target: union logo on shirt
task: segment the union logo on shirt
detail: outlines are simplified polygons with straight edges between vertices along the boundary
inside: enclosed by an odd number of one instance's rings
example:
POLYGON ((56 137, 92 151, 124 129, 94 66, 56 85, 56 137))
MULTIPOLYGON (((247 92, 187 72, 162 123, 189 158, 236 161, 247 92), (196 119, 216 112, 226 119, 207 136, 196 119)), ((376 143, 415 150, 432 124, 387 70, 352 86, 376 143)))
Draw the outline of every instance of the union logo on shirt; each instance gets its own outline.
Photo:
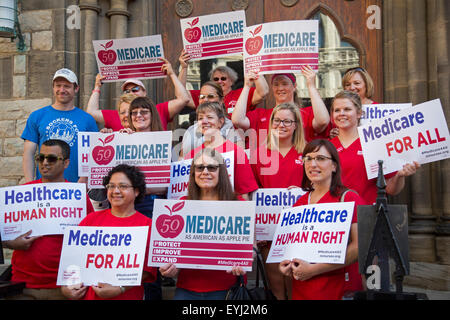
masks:
POLYGON ((69 144, 69 146, 73 146, 76 140, 78 132, 79 131, 76 124, 74 124, 72 120, 64 118, 57 118, 48 124, 46 128, 46 134, 49 139, 53 139, 62 140, 69 144))
POLYGON ((358 150, 357 153, 357 155, 362 156, 363 156, 363 154, 362 150, 358 150))
POLYGON ((301 154, 298 158, 299 159, 295 159, 295 163, 301 165, 303 165, 302 156, 301 154))

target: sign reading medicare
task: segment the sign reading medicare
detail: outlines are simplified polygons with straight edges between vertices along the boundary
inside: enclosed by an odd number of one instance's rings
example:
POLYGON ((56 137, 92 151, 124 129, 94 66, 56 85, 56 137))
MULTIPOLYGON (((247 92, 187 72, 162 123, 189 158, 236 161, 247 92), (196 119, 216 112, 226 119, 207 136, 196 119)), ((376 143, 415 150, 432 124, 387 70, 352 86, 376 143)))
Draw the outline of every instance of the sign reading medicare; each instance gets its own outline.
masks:
POLYGON ((269 253, 267 263, 278 263, 284 260, 290 260, 297 258, 312 263, 330 263, 343 264, 345 260, 346 251, 355 202, 340 202, 338 203, 329 203, 308 205, 290 208, 283 210, 280 217, 269 253))
POLYGON ((192 60, 198 60, 209 59, 217 57, 242 54, 243 48, 243 34, 246 23, 245 10, 236 11, 181 19, 180 22, 184 48, 187 53, 189 53, 192 60))
POLYGON ((361 118, 360 125, 364 125, 372 121, 382 119, 407 108, 412 107, 412 103, 407 103, 403 104, 370 104, 362 105, 363 114, 361 118))
POLYGON ((131 134, 116 132, 111 134, 95 133, 89 133, 89 146, 88 164, 89 168, 88 179, 88 188, 103 188, 102 182, 105 175, 114 167, 120 164, 126 164, 138 167, 144 174, 147 188, 164 187, 168 187, 170 182, 171 155, 172 131, 160 131, 156 132, 136 132, 131 134))
POLYGON ((300 188, 294 188, 289 190, 285 188, 274 188, 272 189, 259 189, 254 192, 252 199, 256 201, 255 230, 256 236, 256 240, 265 240, 272 241, 276 227, 278 223, 281 211, 286 208, 293 206, 296 202, 305 192, 300 188))
POLYGON ((65 230, 57 281, 57 285, 76 285, 81 283, 86 286, 96 285, 99 283, 107 283, 114 286, 137 286, 141 285, 141 281, 145 257, 148 233, 149 226, 141 227, 70 227, 65 230))
POLYGON ((403 165, 415 161, 424 164, 449 158, 450 137, 446 120, 442 108, 441 101, 438 99, 414 106, 398 112, 387 117, 359 127, 358 128, 368 179, 375 178, 378 174, 378 160, 383 160, 383 172, 386 174, 402 169, 403 165))
POLYGON ((247 271, 251 271, 252 265, 255 213, 255 203, 250 201, 204 201, 188 200, 180 201, 156 199, 154 205, 152 230, 149 257, 149 266, 162 266, 168 263, 173 263, 179 268, 222 270, 230 270, 234 266, 239 266, 247 271))
POLYGON ((151 36, 106 40, 94 40, 93 45, 96 59, 101 75, 105 77, 103 82, 111 82, 124 81, 131 78, 148 79, 163 78, 167 76, 160 70, 164 62, 159 58, 164 58, 164 53, 161 35, 155 35, 151 36))
MULTIPOLYGON (((171 168, 170 185, 169 185, 167 198, 175 200, 187 195, 190 171, 191 167, 192 159, 187 159, 171 163, 171 168)), ((234 151, 221 154, 224 159, 230 179, 231 184, 234 189, 234 151)))
POLYGON ((283 21, 267 23, 262 24, 245 28, 244 33, 244 69, 245 73, 252 72, 257 72, 260 74, 269 74, 286 72, 291 73, 300 72, 302 67, 309 65, 314 70, 318 70, 319 58, 319 29, 317 20, 297 20, 293 21, 283 21))
POLYGON ((32 230, 32 236, 63 234, 66 227, 71 226, 76 226, 86 215, 86 188, 85 184, 77 183, 42 183, 0 188, 0 209, 1 218, 0 228, 2 240, 12 240, 25 233, 32 230))

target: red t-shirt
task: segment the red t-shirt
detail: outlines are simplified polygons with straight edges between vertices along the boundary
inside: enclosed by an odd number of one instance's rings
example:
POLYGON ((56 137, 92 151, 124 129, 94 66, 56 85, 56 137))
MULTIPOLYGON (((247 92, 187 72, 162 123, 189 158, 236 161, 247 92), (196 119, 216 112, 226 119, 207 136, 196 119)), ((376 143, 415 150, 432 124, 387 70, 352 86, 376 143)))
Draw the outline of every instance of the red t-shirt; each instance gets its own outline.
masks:
MULTIPOLYGON (((225 94, 224 100, 225 110, 228 117, 230 119, 233 112, 238 99, 242 91, 242 88, 230 91, 226 96, 225 94)), ((255 89, 254 87, 250 88, 250 89, 247 101, 247 112, 254 109, 255 107, 256 106, 252 105, 252 100, 255 89)), ((200 90, 190 90, 190 93, 192 97, 194 103, 196 107, 199 105, 199 100, 200 90)))
MULTIPOLYGON (((336 137, 331 140, 338 152, 341 165, 341 178, 344 185, 349 188, 356 191, 369 205, 375 203, 377 195, 376 178, 368 180, 360 140, 359 138, 346 148, 343 147, 338 137, 336 137)), ((385 178, 388 179, 395 176, 396 172, 385 175, 385 178)))
MULTIPOLYGON (((25 282, 27 288, 40 288, 50 289, 59 287, 56 284, 63 241, 63 235, 46 235, 36 239, 28 250, 14 250, 11 261, 12 267, 12 281, 25 282)), ((87 213, 89 214, 94 211, 92 204, 89 198, 86 195, 87 207, 87 213)), ((42 179, 25 183, 27 184, 37 184, 42 183, 42 179)), ((24 229, 24 232, 29 231, 24 229)))
POLYGON ((252 151, 250 161, 253 172, 257 182, 260 188, 286 188, 294 185, 300 187, 303 175, 303 170, 302 153, 298 153, 293 146, 284 157, 276 150, 270 150, 265 145, 258 147, 257 151, 252 151))
MULTIPOLYGON (((123 129, 120 119, 119 114, 117 110, 101 110, 104 120, 105 124, 105 128, 113 129, 113 131, 118 131, 123 129)), ((169 102, 165 102, 156 105, 156 108, 160 117, 163 129, 163 130, 167 130, 168 123, 172 121, 169 114, 168 106, 169 102)))
MULTIPOLYGON (((136 213, 130 216, 122 218, 114 216, 109 208, 101 211, 98 211, 89 215, 80 222, 79 226, 117 227, 149 226, 148 233, 143 270, 149 272, 150 277, 145 280, 145 282, 154 282, 156 279, 156 268, 147 266, 148 258, 148 253, 150 241, 152 219, 151 219, 136 211, 136 213)), ((142 285, 133 287, 118 296, 109 300, 143 300, 144 294, 144 287, 142 285)), ((92 287, 89 287, 83 299, 86 300, 104 300, 96 295, 92 287)))
MULTIPOLYGON (((345 283, 345 267, 325 273, 321 274, 305 281, 301 281, 293 279, 292 296, 292 300, 339 300, 343 298, 345 283)), ((350 202, 354 201, 355 205, 351 223, 357 223, 357 206, 366 204, 355 192, 347 192, 343 201, 350 202)), ((328 191, 317 203, 329 203, 340 202, 340 197, 333 197, 328 191)), ((294 205, 294 207, 308 204, 310 191, 300 198, 294 205)))
MULTIPOLYGON (((225 143, 214 149, 221 153, 225 153, 229 152, 234 151, 234 189, 237 194, 244 194, 252 192, 258 189, 258 187, 245 151, 240 147, 228 140, 226 140, 225 143)), ((203 143, 202 145, 189 152, 185 157, 185 159, 192 159, 198 151, 202 150, 206 147, 203 143)))

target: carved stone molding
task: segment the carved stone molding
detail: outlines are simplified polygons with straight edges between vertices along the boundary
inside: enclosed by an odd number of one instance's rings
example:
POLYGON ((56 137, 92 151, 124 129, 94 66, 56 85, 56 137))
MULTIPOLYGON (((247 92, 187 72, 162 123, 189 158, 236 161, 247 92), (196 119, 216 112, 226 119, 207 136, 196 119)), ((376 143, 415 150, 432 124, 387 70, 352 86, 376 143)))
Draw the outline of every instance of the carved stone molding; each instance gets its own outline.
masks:
POLYGON ((281 2, 284 6, 289 7, 293 6, 299 1, 297 0, 281 0, 281 2))
POLYGON ((175 6, 175 10, 178 16, 182 17, 183 18, 188 17, 192 12, 193 8, 193 4, 191 0, 180 0, 176 2, 175 6))
POLYGON ((80 11, 81 10, 90 10, 95 11, 99 14, 101 12, 101 8, 99 6, 87 4, 79 4, 80 11))
POLYGON ((106 12, 106 17, 108 17, 108 18, 114 15, 122 15, 130 18, 131 14, 128 10, 118 9, 112 9, 106 12))
POLYGON ((238 10, 246 10, 248 8, 249 2, 248 0, 233 0, 231 5, 233 10, 237 11, 238 10))

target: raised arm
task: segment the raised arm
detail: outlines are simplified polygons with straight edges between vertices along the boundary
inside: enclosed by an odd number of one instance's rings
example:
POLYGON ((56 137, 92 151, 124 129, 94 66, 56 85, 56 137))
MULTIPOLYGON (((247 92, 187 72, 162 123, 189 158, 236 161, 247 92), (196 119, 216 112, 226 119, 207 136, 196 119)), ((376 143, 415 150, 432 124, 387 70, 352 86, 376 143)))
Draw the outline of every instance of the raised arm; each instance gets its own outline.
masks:
POLYGON ((246 115, 248 97, 250 89, 258 78, 258 74, 250 73, 244 76, 244 85, 241 93, 237 101, 231 117, 234 126, 241 129, 246 130, 250 127, 250 121, 246 115))
POLYGON ((165 62, 162 67, 162 71, 166 73, 171 80, 174 86, 176 98, 169 101, 168 108, 170 118, 173 118, 177 114, 188 104, 190 97, 186 89, 177 76, 174 72, 171 63, 167 60, 163 58, 159 58, 165 62))
POLYGON ((187 79, 188 62, 190 59, 190 55, 183 49, 179 57, 179 61, 181 68, 180 72, 179 70, 178 78, 188 93, 189 101, 187 104, 188 107, 195 109, 196 107, 189 90, 186 89, 187 79))
POLYGON ((266 98, 269 93, 269 87, 267 82, 264 76, 262 75, 258 76, 254 82, 255 86, 255 90, 252 99, 252 105, 256 105, 260 103, 266 98))
POLYGON ((95 86, 89 99, 87 107, 86 112, 90 114, 98 123, 103 124, 105 123, 103 115, 99 107, 99 100, 102 83, 101 81, 104 77, 99 74, 97 74, 95 82, 95 86))

